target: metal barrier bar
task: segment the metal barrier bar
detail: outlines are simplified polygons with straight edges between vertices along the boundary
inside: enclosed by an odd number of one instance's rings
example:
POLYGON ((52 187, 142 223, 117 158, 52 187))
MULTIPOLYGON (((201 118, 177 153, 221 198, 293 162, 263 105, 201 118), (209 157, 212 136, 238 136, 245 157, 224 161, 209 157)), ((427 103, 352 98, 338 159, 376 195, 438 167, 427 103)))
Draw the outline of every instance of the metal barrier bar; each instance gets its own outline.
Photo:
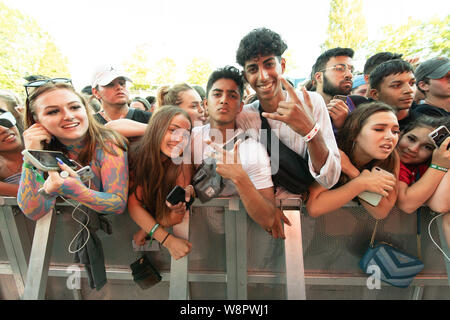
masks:
POLYGON ((19 229, 25 230, 23 214, 15 217, 11 205, 5 205, 5 199, 0 197, 0 232, 2 236, 12 272, 15 281, 19 296, 23 296, 25 285, 25 281, 27 273, 28 267, 27 263, 30 255, 30 250, 31 242, 24 232, 19 232, 19 229))
POLYGON ((32 246, 28 271, 26 279, 24 293, 22 299, 25 300, 40 300, 45 299, 45 294, 47 283, 50 260, 53 243, 56 218, 56 213, 54 209, 48 213, 37 221, 32 246))

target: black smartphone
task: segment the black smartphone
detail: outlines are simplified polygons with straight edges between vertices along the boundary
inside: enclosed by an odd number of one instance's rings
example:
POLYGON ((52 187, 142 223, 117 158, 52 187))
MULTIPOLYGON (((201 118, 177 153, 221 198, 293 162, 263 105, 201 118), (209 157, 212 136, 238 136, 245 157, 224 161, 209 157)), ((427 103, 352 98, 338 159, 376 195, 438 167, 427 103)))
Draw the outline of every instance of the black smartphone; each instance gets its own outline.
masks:
POLYGON ((166 198, 167 201, 173 205, 175 205, 179 203, 180 202, 186 202, 185 199, 185 189, 177 185, 171 191, 166 198))
POLYGON ((40 150, 23 150, 22 153, 24 155, 25 159, 32 163, 35 167, 43 171, 57 171, 61 170, 56 159, 57 157, 65 163, 65 164, 74 169, 78 166, 75 164, 61 152, 56 151, 40 150))
POLYGON ((450 134, 450 133, 446 126, 442 125, 430 133, 429 136, 433 141, 438 148, 440 147, 440 146, 443 142, 450 134))

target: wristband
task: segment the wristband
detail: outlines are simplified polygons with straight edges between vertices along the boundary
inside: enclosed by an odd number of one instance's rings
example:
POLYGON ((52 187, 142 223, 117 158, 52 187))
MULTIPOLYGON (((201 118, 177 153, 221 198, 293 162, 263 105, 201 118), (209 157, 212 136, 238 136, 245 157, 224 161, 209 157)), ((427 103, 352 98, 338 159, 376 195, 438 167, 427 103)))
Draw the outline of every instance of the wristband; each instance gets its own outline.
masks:
POLYGON ((314 138, 314 137, 320 129, 320 127, 319 123, 316 123, 313 128, 308 134, 303 137, 303 140, 306 142, 308 142, 314 138))
POLYGON ((167 234, 160 244, 163 245, 163 244, 169 236, 170 234, 171 233, 167 233, 167 234))
POLYGON ((429 167, 431 168, 445 172, 448 172, 448 168, 442 167, 438 165, 434 164, 430 164, 429 167))
POLYGON ((148 234, 151 239, 153 238, 153 235, 156 230, 159 226, 159 225, 160 224, 156 223, 149 233, 150 234, 148 234))

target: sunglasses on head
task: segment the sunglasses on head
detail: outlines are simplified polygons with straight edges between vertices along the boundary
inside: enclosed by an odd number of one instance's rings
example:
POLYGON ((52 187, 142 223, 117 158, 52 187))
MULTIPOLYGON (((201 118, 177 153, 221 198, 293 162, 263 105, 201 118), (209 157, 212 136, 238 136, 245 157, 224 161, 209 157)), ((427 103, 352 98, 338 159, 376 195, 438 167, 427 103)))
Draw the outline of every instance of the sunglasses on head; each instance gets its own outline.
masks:
POLYGON ((16 125, 16 120, 12 114, 11 112, 7 112, 0 114, 0 126, 2 126, 8 128, 8 129, 16 125))
POLYGON ((54 78, 52 79, 43 79, 32 81, 24 85, 26 93, 27 99, 32 91, 33 90, 29 91, 30 89, 31 88, 36 88, 44 85, 50 82, 55 83, 70 83, 72 86, 72 82, 71 79, 65 78, 54 78))

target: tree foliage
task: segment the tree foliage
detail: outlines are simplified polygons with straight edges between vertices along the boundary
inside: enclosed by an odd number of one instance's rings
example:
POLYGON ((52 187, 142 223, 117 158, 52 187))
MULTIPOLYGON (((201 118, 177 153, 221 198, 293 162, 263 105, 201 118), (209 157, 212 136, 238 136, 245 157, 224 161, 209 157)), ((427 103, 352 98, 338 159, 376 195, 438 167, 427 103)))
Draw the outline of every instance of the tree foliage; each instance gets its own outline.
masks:
POLYGON ((426 21, 422 21, 409 18, 407 23, 395 28, 394 26, 388 25, 382 28, 381 40, 371 42, 369 46, 371 52, 369 56, 377 52, 386 51, 402 53, 407 57, 420 57, 423 59, 436 56, 450 56, 450 15, 448 15, 442 19, 437 17, 433 17, 426 21))
POLYGON ((327 37, 322 47, 322 51, 337 47, 346 47, 354 49, 356 51, 361 48, 363 48, 367 41, 368 37, 368 31, 366 21, 363 12, 363 5, 362 0, 331 0, 330 5, 329 18, 327 32, 327 37))
POLYGON ((2 89, 12 90, 17 93, 23 94, 23 84, 25 81, 22 77, 33 74, 40 74, 52 77, 70 77, 68 65, 68 59, 64 57, 49 34, 43 31, 34 19, 21 13, 19 10, 13 9, 0 2, 0 85, 2 89))
POLYGON ((206 86, 207 81, 209 77, 213 70, 212 69, 210 60, 205 58, 193 58, 190 64, 187 66, 186 71, 187 78, 186 81, 188 84, 195 85, 206 86))
POLYGON ((171 84, 175 82, 177 73, 176 64, 173 59, 169 57, 165 57, 155 62, 153 66, 151 67, 150 72, 151 77, 150 78, 150 82, 152 87, 158 87, 167 84, 171 84))
POLYGON ((149 89, 151 85, 150 76, 150 69, 148 66, 148 56, 147 54, 148 50, 147 45, 143 44, 136 47, 136 49, 129 59, 126 60, 124 64, 124 68, 133 81, 132 85, 130 89, 133 90, 144 90, 149 89))

